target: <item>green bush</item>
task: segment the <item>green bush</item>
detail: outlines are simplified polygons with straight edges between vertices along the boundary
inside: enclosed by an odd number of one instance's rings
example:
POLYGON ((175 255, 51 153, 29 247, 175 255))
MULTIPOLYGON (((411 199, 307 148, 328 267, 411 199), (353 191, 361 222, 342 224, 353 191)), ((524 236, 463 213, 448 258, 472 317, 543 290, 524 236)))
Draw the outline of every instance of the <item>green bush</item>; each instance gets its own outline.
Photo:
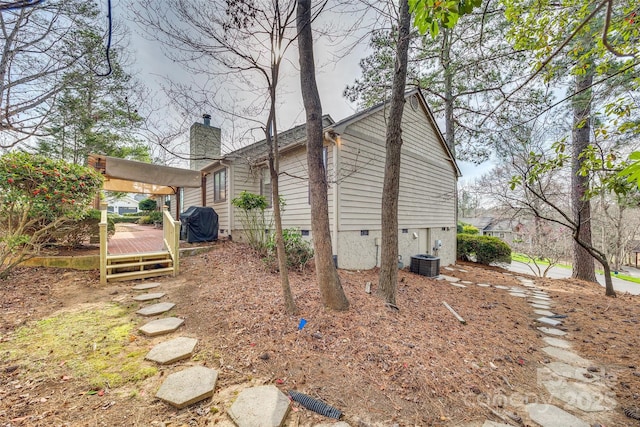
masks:
MULTIPOLYGON (((313 249, 310 243, 302 238, 301 232, 296 229, 283 229, 283 235, 285 250, 287 257, 287 267, 293 269, 302 271, 307 264, 313 257, 313 249)), ((270 233, 267 245, 267 255, 264 259, 267 266, 273 270, 277 270, 278 266, 275 237, 275 233, 270 233)))
POLYGON ((152 222, 153 223, 158 222, 162 222, 163 220, 163 213, 159 211, 152 211, 154 212, 150 212, 149 216, 152 222))
POLYGON ((462 234, 474 235, 478 235, 479 233, 479 229, 476 227, 472 225, 468 224, 462 224, 462 234))
POLYGON ((102 176, 93 169, 48 158, 44 156, 15 151, 0 156, 0 279, 6 278, 11 270, 22 261, 38 254, 41 248, 52 241, 52 232, 62 225, 85 217, 85 213, 102 185, 102 176))
POLYGON ((496 237, 490 236, 485 236, 466 234, 462 233, 457 235, 457 258, 464 260, 474 260, 478 263, 488 265, 494 262, 498 262, 511 263, 511 249, 508 244, 496 237))
POLYGON ((156 200, 147 198, 139 202, 139 209, 145 212, 149 212, 154 211, 157 209, 157 204, 156 200))
POLYGON ((140 214, 138 214, 134 216, 122 216, 109 214, 110 221, 113 221, 115 224, 120 223, 138 223, 141 217, 140 214))
MULTIPOLYGON (((86 214, 84 218, 75 220, 70 220, 62 224, 51 233, 55 244, 68 247, 76 247, 81 245, 87 241, 93 236, 99 236, 99 224, 101 220, 101 210, 91 209, 86 214)), ((115 224, 112 218, 107 217, 107 232, 109 237, 115 233, 115 224)))

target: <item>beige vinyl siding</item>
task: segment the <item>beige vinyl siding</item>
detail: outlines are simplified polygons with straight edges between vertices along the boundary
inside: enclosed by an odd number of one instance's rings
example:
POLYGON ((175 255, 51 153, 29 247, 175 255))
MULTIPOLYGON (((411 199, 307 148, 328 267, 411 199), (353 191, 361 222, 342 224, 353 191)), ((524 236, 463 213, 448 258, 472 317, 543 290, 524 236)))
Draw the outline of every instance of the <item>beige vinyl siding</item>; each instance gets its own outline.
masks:
POLYGON ((279 182, 279 190, 280 194, 284 199, 286 204, 282 216, 283 228, 291 228, 310 229, 311 225, 308 186, 308 174, 306 154, 306 148, 301 148, 288 153, 280 159, 280 170, 285 173, 280 175, 279 182))
POLYGON ((429 118, 423 109, 421 104, 416 102, 418 98, 414 97, 414 100, 406 103, 404 110, 402 125, 403 149, 409 152, 416 154, 421 157, 430 159, 439 162, 451 164, 447 153, 443 147, 434 129, 433 129, 429 118))
MULTIPOLYGON (((451 227, 455 225, 455 170, 428 119, 422 110, 413 111, 407 104, 405 113, 400 181, 399 212, 399 228, 451 227)), ((341 137, 342 141, 340 155, 341 169, 353 171, 340 183, 339 216, 339 231, 364 230, 379 230, 381 202, 384 175, 385 147, 385 138, 384 120, 379 120, 384 110, 351 124, 341 137)))
POLYGON ((183 211, 187 209, 191 206, 201 206, 202 202, 201 195, 201 188, 184 188, 183 195, 182 205, 183 207, 183 211))
POLYGON ((368 129, 366 125, 361 127, 361 122, 357 122, 348 128, 346 134, 341 136, 340 161, 340 173, 343 177, 340 182, 339 217, 339 231, 348 230, 380 229, 380 212, 383 183, 384 163, 384 148, 380 141, 373 140, 370 136, 369 141, 357 136, 353 136, 348 133, 351 129, 358 131, 368 129))
MULTIPOLYGON (((311 210, 309 202, 309 193, 308 170, 306 152, 306 148, 302 147, 299 149, 285 154, 280 160, 280 166, 281 174, 279 180, 279 190, 286 203, 282 217, 284 228, 294 228, 304 230, 311 230, 311 210)), ((333 195, 335 187, 335 183, 329 183, 328 202, 330 222, 332 224, 333 210, 333 195)), ((329 145, 327 155, 327 164, 329 180, 332 181, 333 173, 333 155, 331 147, 329 145)))
MULTIPOLYGON (((229 201, 238 196, 241 191, 247 191, 256 194, 260 194, 260 170, 257 168, 252 172, 249 167, 248 163, 245 161, 239 160, 233 163, 233 172, 230 176, 230 179, 233 179, 232 193, 229 201)), ((237 208, 230 206, 233 211, 234 216, 234 220, 232 228, 235 230, 242 230, 241 213, 237 208)))

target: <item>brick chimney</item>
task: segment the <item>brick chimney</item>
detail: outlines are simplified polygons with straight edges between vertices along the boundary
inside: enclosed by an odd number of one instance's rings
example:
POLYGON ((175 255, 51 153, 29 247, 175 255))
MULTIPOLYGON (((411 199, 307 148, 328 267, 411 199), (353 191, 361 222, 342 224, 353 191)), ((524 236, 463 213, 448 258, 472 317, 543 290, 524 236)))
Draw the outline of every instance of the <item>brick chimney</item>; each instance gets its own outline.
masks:
POLYGON ((203 123, 196 122, 190 128, 190 169, 195 170, 200 170, 213 161, 213 158, 219 157, 221 153, 221 129, 211 125, 211 115, 207 114, 202 114, 203 123))

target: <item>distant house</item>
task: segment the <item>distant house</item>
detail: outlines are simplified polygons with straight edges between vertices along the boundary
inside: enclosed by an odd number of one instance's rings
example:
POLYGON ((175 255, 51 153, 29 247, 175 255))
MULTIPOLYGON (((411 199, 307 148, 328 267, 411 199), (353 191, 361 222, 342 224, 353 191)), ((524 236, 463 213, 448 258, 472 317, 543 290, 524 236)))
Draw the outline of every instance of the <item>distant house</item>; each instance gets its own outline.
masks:
MULTIPOLYGON (((328 116, 324 116, 324 157, 329 183, 328 198, 332 244, 338 267, 346 269, 369 269, 380 265, 381 203, 384 172, 387 104, 380 104, 336 123, 328 116)), ((456 256, 456 182, 460 172, 420 91, 407 92, 403 124, 402 168, 400 179, 399 220, 399 251, 406 266, 412 254, 434 254, 440 256, 442 265, 454 263, 456 256)), ((209 117, 205 116, 204 123, 195 123, 191 129, 192 168, 204 172, 202 189, 184 189, 181 198, 182 211, 189 206, 212 206, 218 214, 221 237, 232 235, 234 240, 242 237, 240 214, 230 201, 243 190, 270 197, 271 184, 267 166, 264 140, 224 155, 220 155, 220 130, 210 126, 209 117), (216 160, 208 161, 197 160, 208 157, 216 160)), ((311 215, 306 154, 306 126, 301 125, 280 134, 280 192, 286 203, 283 219, 284 228, 296 228, 311 239, 311 215)))
POLYGON ((472 225, 479 229, 479 234, 484 235, 497 237, 504 241, 510 245, 513 244, 514 239, 519 231, 520 224, 510 219, 503 219, 491 217, 461 218, 458 219, 460 222, 472 225))
POLYGON ((107 206, 107 211, 111 213, 115 213, 121 215, 128 213, 135 213, 139 212, 139 202, 135 196, 127 195, 121 197, 115 197, 107 198, 108 208, 107 206))

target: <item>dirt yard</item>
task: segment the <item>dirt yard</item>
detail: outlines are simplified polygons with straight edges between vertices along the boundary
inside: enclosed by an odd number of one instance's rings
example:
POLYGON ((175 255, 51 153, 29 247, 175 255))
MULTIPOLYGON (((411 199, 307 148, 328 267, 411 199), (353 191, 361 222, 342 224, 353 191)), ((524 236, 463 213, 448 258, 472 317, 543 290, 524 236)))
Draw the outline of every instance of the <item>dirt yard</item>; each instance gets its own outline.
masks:
MULTIPOLYGON (((166 337, 145 338, 134 329, 148 320, 134 315, 140 305, 132 301, 131 281, 100 286, 97 273, 36 268, 20 269, 0 286, 0 426, 186 426, 229 425, 225 412, 239 390, 249 385, 274 384, 283 391, 298 390, 340 409, 350 426, 477 426, 487 419, 503 422, 495 413, 525 417, 521 405, 543 399, 547 392, 536 382, 536 369, 548 360, 539 349, 545 346, 533 320, 537 317, 524 299, 511 296, 504 289, 477 287, 475 283, 516 286, 519 280, 500 269, 461 264, 457 270, 440 272, 474 282, 463 289, 402 270, 398 289, 399 312, 386 307, 375 294, 377 271, 339 271, 352 308, 338 314, 322 307, 313 272, 291 273, 291 283, 299 313, 294 316, 284 314, 278 275, 269 273, 244 245, 222 242, 210 252, 182 259, 181 274, 175 278, 160 278, 164 299, 178 304, 169 314, 186 319, 179 333, 200 340, 192 359, 152 370, 153 364, 142 360, 146 351, 166 337), (46 349, 46 343, 37 344, 38 357, 33 350, 21 356, 15 346, 34 325, 46 326, 52 316, 113 305, 123 308, 132 332, 125 332, 118 345, 132 358, 138 357, 150 376, 134 376, 118 385, 109 382, 96 386, 81 368, 84 355, 99 348, 78 332, 68 340, 78 350, 59 358, 60 349, 46 349), (178 411, 153 397, 166 375, 191 365, 205 365, 220 371, 214 397, 178 411), (445 300, 468 322, 464 326, 442 305, 445 300), (296 330, 301 317, 309 321, 303 330, 296 330), (372 282, 373 294, 365 293, 365 282, 372 282)), ((598 365, 609 379, 615 382, 618 407, 608 415, 593 414, 588 420, 606 426, 640 426, 640 422, 623 415, 623 409, 640 410, 640 297, 621 295, 615 299, 606 298, 600 286, 569 280, 537 280, 536 284, 551 295, 556 312, 569 315, 564 324, 575 350, 598 365)), ((302 408, 294 408, 285 422, 289 426, 309 426, 330 420, 302 408)), ((106 359, 118 364, 119 355, 106 353, 106 359)))

